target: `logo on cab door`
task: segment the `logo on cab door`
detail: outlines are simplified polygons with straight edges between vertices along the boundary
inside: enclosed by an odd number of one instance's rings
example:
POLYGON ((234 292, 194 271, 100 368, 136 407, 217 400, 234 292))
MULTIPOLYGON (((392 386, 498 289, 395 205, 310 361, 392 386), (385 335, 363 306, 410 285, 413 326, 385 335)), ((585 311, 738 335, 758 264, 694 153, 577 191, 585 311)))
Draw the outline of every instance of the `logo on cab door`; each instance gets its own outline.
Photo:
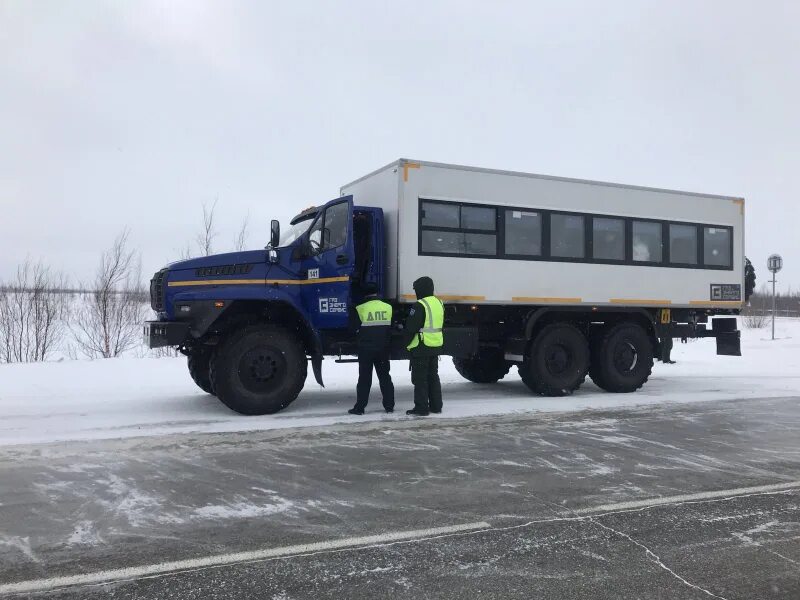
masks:
POLYGON ((345 301, 341 301, 335 297, 328 298, 319 298, 319 313, 347 313, 347 305, 345 301))

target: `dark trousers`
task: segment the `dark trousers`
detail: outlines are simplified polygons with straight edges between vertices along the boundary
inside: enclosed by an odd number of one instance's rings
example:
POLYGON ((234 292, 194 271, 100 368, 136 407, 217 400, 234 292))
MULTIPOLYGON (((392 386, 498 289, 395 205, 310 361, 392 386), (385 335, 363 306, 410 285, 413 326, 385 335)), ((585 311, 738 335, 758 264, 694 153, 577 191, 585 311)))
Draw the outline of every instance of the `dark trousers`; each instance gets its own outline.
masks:
POLYGON ((661 357, 663 362, 671 362, 671 352, 673 348, 673 340, 671 336, 668 336, 661 339, 661 347, 662 355, 661 357))
POLYGON ((377 353, 360 351, 358 356, 359 372, 357 387, 357 400, 354 408, 362 410, 367 406, 371 387, 373 366, 377 374, 382 395, 384 410, 394 410, 394 388, 390 373, 390 362, 386 353, 377 353))
POLYGON ((412 356, 410 362, 412 383, 414 387, 414 409, 420 412, 441 412, 443 403, 440 380, 438 373, 438 356, 412 356))

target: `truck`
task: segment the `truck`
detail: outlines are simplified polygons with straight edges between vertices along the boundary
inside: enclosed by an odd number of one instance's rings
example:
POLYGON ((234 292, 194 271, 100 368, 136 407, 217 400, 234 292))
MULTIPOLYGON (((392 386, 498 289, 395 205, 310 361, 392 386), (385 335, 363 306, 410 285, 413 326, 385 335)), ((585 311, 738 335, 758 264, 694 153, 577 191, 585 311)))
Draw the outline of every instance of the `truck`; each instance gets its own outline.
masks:
MULTIPOLYGON (((717 355, 742 355, 736 317, 744 303, 744 198, 740 198, 401 159, 341 187, 337 198, 299 212, 286 227, 273 220, 265 249, 214 255, 173 263, 156 272, 150 283, 151 306, 158 317, 144 324, 145 343, 151 348, 173 346, 187 356, 189 374, 198 386, 241 414, 271 414, 286 408, 304 388, 309 365, 318 384, 324 387, 322 367, 325 356, 343 362, 356 353, 355 334, 348 312, 363 299, 365 284, 375 284, 401 324, 416 300, 411 283, 420 276, 430 275, 445 306, 444 355, 451 356, 456 370, 468 381, 483 384, 497 383, 514 367, 533 395, 562 396, 575 392, 588 375, 600 389, 614 393, 634 392, 646 383, 665 338, 715 338, 717 355)), ((391 359, 408 358, 401 331, 392 336, 391 359)))

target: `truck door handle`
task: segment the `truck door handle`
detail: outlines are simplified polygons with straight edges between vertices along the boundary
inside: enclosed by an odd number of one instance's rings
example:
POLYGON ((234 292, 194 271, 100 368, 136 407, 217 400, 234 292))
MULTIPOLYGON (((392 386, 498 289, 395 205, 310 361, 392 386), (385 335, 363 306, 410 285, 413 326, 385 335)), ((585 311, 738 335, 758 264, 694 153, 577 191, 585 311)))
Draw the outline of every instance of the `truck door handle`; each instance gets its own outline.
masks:
POLYGON ((337 264, 342 265, 346 264, 349 260, 348 256, 343 254, 339 254, 338 256, 337 254, 336 260, 337 264))

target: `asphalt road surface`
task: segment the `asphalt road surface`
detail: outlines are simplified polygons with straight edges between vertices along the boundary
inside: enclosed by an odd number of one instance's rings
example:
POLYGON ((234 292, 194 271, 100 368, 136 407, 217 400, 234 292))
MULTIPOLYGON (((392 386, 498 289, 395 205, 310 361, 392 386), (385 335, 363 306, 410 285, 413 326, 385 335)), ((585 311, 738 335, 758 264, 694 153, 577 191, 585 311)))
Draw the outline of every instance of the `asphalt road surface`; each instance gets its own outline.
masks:
POLYGON ((457 420, 439 418, 257 433, 166 437, 14 447, 0 449, 0 596, 67 599, 300 598, 653 598, 800 599, 800 398, 685 404, 605 412, 511 416, 457 420))

